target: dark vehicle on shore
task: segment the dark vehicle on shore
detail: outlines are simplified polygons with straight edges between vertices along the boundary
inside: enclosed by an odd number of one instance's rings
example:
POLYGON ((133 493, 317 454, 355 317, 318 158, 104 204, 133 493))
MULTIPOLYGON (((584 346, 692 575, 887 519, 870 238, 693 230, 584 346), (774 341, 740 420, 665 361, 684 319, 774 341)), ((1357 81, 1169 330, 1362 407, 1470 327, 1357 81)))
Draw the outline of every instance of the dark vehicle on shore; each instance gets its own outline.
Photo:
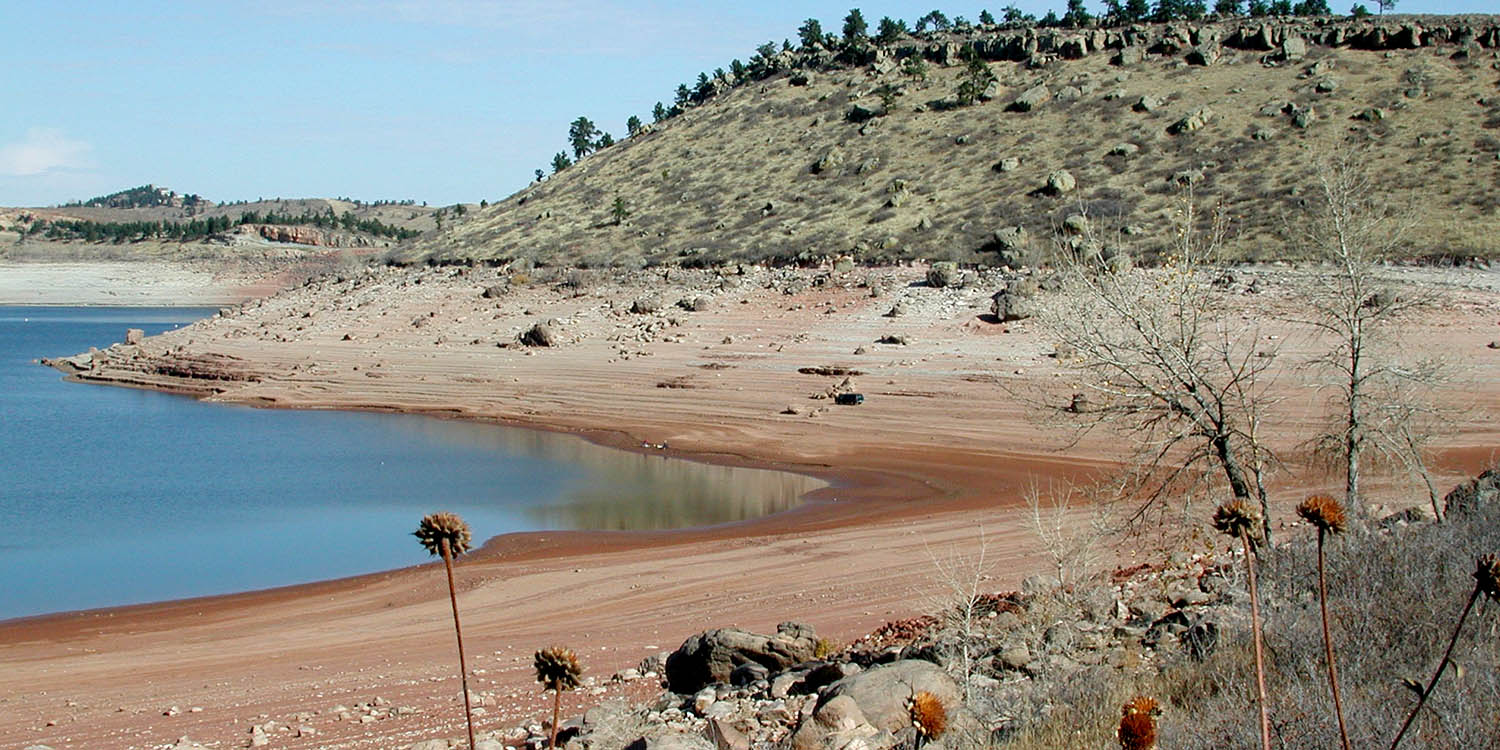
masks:
POLYGON ((860 393, 840 393, 835 396, 835 403, 838 405, 861 405, 864 401, 864 395, 860 393))

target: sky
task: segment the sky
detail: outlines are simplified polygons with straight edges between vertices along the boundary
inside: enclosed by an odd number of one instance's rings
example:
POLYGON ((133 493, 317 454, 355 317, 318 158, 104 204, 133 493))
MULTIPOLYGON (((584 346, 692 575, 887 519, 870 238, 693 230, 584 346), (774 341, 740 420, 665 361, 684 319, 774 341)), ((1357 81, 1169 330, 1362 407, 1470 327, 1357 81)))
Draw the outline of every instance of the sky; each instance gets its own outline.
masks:
MULTIPOLYGON (((620 138, 631 114, 648 122, 655 101, 671 101, 675 88, 736 59, 748 60, 757 44, 794 37, 804 18, 819 18, 825 31, 837 32, 853 2, 763 0, 749 4, 681 0, 351 0, 336 3, 287 0, 177 2, 82 0, 0 0, 5 29, 0 58, 0 206, 48 206, 149 183, 219 201, 282 197, 342 197, 425 201, 435 205, 500 199, 524 186, 566 146, 568 123, 583 115, 620 138)), ((969 6, 925 1, 859 3, 872 28, 882 15, 913 21, 934 8, 974 20, 983 7, 997 13, 1009 1, 969 6)), ((1400 12, 1494 12, 1488 0, 1401 0, 1400 12)), ((1067 1, 1024 0, 1015 5, 1038 16, 1067 1)))

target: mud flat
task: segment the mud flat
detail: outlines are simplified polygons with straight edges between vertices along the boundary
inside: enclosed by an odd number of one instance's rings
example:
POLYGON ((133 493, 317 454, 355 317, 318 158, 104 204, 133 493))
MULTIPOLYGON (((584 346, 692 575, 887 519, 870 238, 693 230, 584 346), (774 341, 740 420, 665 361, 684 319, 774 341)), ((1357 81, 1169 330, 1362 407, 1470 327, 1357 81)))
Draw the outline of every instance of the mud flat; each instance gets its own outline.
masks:
MULTIPOLYGON (((1049 566, 1026 524, 1025 488, 1106 474, 1121 456, 1116 435, 1094 434, 1069 446, 1070 430, 1038 405, 1065 398, 1073 388, 1066 365, 1027 321, 1000 324, 988 317, 992 279, 957 288, 928 288, 921 268, 827 271, 657 272, 618 278, 598 273, 425 268, 372 270, 328 277, 186 328, 62 365, 87 382, 174 390, 218 401, 286 408, 395 410, 567 431, 622 448, 807 472, 833 482, 798 510, 743 524, 667 533, 530 533, 495 539, 458 567, 464 624, 488 729, 542 714, 544 702, 531 679, 530 653, 553 642, 576 647, 598 686, 568 696, 573 710, 642 685, 608 685, 608 675, 705 628, 732 625, 768 632, 781 620, 803 620, 837 641, 856 637, 890 620, 928 609, 944 592, 934 562, 985 553, 988 589, 1008 590, 1049 566), (837 406, 829 396, 847 380, 866 399, 860 406, 837 406), (541 322, 551 347, 520 343, 541 322)), ((401 747, 418 739, 462 733, 441 571, 424 567, 288 589, 9 622, 0 626, 1 743, 61 747, 152 747, 187 736, 202 742, 244 743, 251 724, 276 721, 314 731, 280 733, 273 742, 284 747, 401 747), (369 722, 339 721, 334 708, 377 700, 413 710, 369 722)), ((1491 416, 1500 411, 1500 371, 1488 343, 1500 337, 1500 294, 1460 276, 1425 279, 1443 302, 1404 323, 1401 345, 1468 365, 1461 401, 1479 415, 1444 440, 1439 468, 1445 483, 1473 474, 1500 441, 1491 416)), ((1290 365, 1316 351, 1316 340, 1287 320, 1297 274, 1267 269, 1241 312, 1289 362, 1276 379, 1277 448, 1293 459, 1272 487, 1286 519, 1305 491, 1330 484, 1294 459, 1323 399, 1306 371, 1290 365)), ((1384 486, 1376 499, 1393 507, 1421 502, 1384 486)))

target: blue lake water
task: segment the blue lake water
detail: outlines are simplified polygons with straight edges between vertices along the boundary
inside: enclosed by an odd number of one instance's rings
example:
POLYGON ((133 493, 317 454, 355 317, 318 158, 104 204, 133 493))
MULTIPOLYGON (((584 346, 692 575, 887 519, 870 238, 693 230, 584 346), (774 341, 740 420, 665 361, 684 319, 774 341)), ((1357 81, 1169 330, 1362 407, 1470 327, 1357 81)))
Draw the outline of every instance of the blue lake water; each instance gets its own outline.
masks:
POLYGON ((413 416, 343 412, 267 410, 207 403, 155 392, 64 382, 58 372, 33 363, 39 357, 65 356, 121 341, 128 326, 157 334, 211 313, 203 309, 0 307, 0 553, 0 618, 263 588, 403 567, 429 559, 410 533, 424 514, 438 510, 456 511, 470 523, 477 542, 506 532, 547 529, 664 529, 724 524, 785 510, 823 482, 779 472, 723 467, 603 448, 566 435, 413 416))

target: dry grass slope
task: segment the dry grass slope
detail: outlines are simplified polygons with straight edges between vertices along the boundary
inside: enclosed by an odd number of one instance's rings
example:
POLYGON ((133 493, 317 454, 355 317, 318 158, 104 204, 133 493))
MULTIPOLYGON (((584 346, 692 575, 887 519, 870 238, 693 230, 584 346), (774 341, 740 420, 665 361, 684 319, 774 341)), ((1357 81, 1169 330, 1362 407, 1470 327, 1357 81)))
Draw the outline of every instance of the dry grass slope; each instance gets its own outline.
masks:
MULTIPOLYGON (((951 106, 963 70, 952 50, 969 43, 1000 45, 982 35, 899 43, 870 66, 803 68, 807 85, 793 85, 791 71, 730 89, 643 134, 624 141, 459 223, 396 249, 391 258, 403 262, 528 261, 593 266, 816 260, 849 253, 865 263, 920 257, 994 264, 994 231, 1017 225, 1027 228, 1031 253, 1046 251, 1065 216, 1083 210, 1117 230, 1115 242, 1147 256, 1164 245, 1177 182, 1191 178, 1199 196, 1222 200, 1237 222, 1233 248, 1246 258, 1296 257, 1284 227, 1311 185, 1317 158, 1350 141, 1369 147, 1371 168, 1396 204, 1420 207, 1410 253, 1451 258, 1495 255, 1500 228, 1500 61, 1493 46, 1447 44, 1434 34, 1417 48, 1364 49, 1310 45, 1304 55, 1276 63, 1276 52, 1212 45, 1219 57, 1209 65, 1190 65, 1182 44, 1139 45, 1143 60, 1114 62, 1118 48, 1106 47, 1073 59, 1042 53, 988 63, 1000 86, 994 98, 969 107, 951 106), (846 117, 854 105, 879 111, 882 83, 902 89, 888 115, 860 123, 846 117), (925 83, 903 75, 897 58, 914 53, 934 60, 925 83), (1078 190, 1061 196, 1040 193, 1050 173, 1061 168, 1076 177, 1078 190), (1027 113, 1009 107, 1020 92, 1045 85, 1051 98, 1027 113), (1213 114, 1203 128, 1173 134, 1173 124, 1204 107, 1213 114), (624 199, 631 216, 616 227, 609 210, 616 195, 624 199), (1136 106, 1143 96, 1159 100, 1146 111, 1136 106), (827 170, 813 165, 832 153, 827 170)), ((1177 35, 1185 41, 1233 36, 1232 25, 1135 29, 1139 36, 1177 35)), ((1328 28, 1301 21, 1289 34, 1328 35, 1328 28)), ((1129 42, 1132 30, 1093 36, 1129 42)), ((1472 22, 1487 30, 1496 24, 1488 17, 1472 22)))

